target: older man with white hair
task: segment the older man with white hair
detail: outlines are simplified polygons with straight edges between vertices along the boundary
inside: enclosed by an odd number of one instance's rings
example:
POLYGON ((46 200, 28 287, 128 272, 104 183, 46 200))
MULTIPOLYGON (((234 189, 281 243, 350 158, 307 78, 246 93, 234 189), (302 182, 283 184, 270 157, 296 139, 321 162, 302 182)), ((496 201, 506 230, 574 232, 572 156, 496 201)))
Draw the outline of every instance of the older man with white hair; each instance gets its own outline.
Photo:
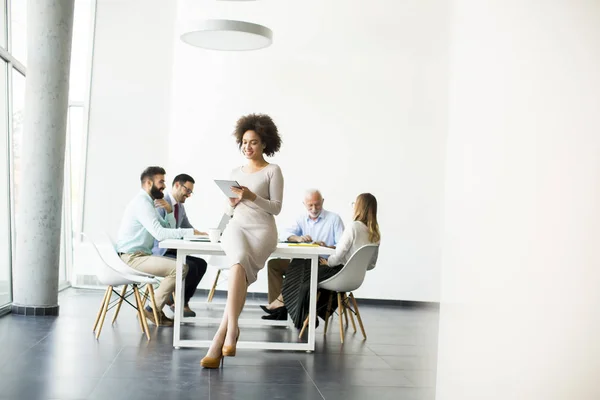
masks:
MULTIPOLYGON (((283 239, 285 241, 300 243, 316 243, 322 246, 334 248, 340 239, 344 230, 344 225, 340 216, 323 208, 324 200, 319 190, 311 189, 305 192, 304 203, 307 212, 297 218, 294 225, 285 231, 283 239)), ((264 316, 263 319, 285 319, 285 315, 275 311, 284 306, 281 294, 283 279, 286 271, 297 264, 302 264, 307 261, 303 259, 273 259, 268 262, 268 291, 269 305, 260 307, 271 316, 264 316)))

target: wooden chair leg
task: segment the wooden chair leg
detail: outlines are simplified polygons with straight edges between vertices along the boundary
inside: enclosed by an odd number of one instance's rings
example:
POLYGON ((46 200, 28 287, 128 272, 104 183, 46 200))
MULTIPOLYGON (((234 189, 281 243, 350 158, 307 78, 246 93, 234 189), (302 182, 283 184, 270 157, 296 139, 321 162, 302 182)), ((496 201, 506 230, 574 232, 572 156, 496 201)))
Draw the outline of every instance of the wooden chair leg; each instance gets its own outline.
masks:
POLYGON ((108 287, 107 287, 98 312, 97 315, 93 328, 93 332, 95 332, 97 328, 101 316, 103 312, 107 296, 110 291, 108 287))
POLYGON ((353 332, 356 333, 357 332, 353 314, 352 309, 350 306, 349 299, 347 295, 348 294, 344 294, 344 298, 345 312, 347 314, 349 314, 350 320, 353 328, 353 332))
POLYGON ((147 285, 147 291, 149 288, 149 291, 150 301, 153 312, 155 324, 157 326, 159 326, 159 320, 158 311, 155 299, 155 295, 153 286, 150 284, 147 285))
POLYGON ((123 289, 120 295, 120 300, 119 298, 118 303, 111 324, 114 324, 116 320, 123 302, 128 286, 127 284, 125 285, 124 285, 123 289))
POLYGON ((145 289, 144 294, 142 298, 142 307, 143 309, 146 305, 146 302, 149 297, 149 286, 152 286, 149 284, 147 284, 145 289))
POLYGON ((308 325, 310 315, 308 315, 305 320, 303 324, 303 326, 301 330, 299 335, 299 339, 301 339, 303 335, 305 330, 308 325))
POLYGON ((134 285, 134 293, 138 307, 139 315, 141 320, 143 331, 146 335, 147 336, 147 340, 150 341, 150 336, 148 327, 144 312, 143 311, 143 307, 140 294, 137 285, 134 285))
POLYGON ((220 276, 221 270, 219 269, 216 276, 210 291, 208 297, 207 301, 208 303, 212 302, 213 298, 216 289, 217 283, 218 285, 218 280, 220 276))
POLYGON ((142 319, 145 318, 145 317, 142 311, 143 311, 138 302, 138 299, 136 295, 136 291, 135 289, 137 285, 133 284, 135 285, 132 285, 133 291, 133 297, 134 297, 138 315, 138 320, 142 333, 145 333, 143 324, 142 319))
MULTIPOLYGON (((303 324, 303 326, 301 330, 299 335, 299 339, 301 339, 303 335, 303 334, 307 327, 309 322, 310 314, 309 312, 303 324)), ((321 293, 321 292, 318 292, 317 297, 317 303, 320 297, 321 293)))
POLYGON ((103 324, 107 313, 110 300, 112 296, 112 286, 109 286, 107 290, 107 295, 106 295, 101 317, 96 335, 96 339, 98 339, 101 333, 103 324))
POLYGON ((344 312, 345 326, 347 330, 349 326, 349 322, 348 313, 346 309, 345 303, 346 293, 343 293, 342 298, 342 305, 344 312))
POLYGON ((351 299, 352 299, 356 314, 362 334, 365 341, 367 338, 366 334, 362 320, 356 300, 353 295, 353 293, 350 293, 350 295, 351 299))
POLYGON ((343 306, 341 298, 341 293, 338 292, 337 295, 339 314, 339 321, 340 335, 340 339, 342 344, 344 343, 344 339, 343 318, 343 306))
POLYGON ((135 306, 138 316, 138 320, 142 333, 144 333, 144 328, 142 320, 143 316, 145 319, 145 316, 143 315, 142 308, 140 308, 140 304, 138 304, 138 300, 136 295, 135 294, 135 290, 136 284, 133 284, 132 287, 133 293, 133 297, 135 301, 135 306))
POLYGON ((331 316, 332 303, 334 295, 330 292, 326 313, 325 324, 324 331, 324 335, 326 335, 330 318, 331 316))

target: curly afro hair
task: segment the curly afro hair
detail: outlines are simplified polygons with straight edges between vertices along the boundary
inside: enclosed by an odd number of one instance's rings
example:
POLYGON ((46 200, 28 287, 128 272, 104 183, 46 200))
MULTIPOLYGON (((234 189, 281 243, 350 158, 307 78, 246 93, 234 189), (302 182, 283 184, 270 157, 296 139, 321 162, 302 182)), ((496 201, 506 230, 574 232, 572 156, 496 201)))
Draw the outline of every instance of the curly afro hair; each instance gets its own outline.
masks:
POLYGON ((238 146, 241 150, 244 133, 252 129, 258 135, 265 146, 263 153, 268 156, 272 156, 280 150, 282 141, 279 135, 277 127, 270 116, 263 114, 250 114, 240 118, 237 122, 234 134, 238 146))

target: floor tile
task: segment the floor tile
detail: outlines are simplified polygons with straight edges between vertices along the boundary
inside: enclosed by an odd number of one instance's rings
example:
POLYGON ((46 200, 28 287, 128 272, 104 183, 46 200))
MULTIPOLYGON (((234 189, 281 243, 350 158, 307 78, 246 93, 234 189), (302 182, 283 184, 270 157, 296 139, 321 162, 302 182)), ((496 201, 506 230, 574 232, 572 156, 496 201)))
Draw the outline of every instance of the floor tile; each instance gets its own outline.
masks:
POLYGON ((98 383, 99 378, 85 378, 74 376, 70 378, 58 379, 54 377, 42 377, 31 375, 22 376, 17 379, 8 379, 2 383, 2 387, 0 391, 0 399, 23 399, 32 400, 52 398, 70 400, 84 399, 88 398, 98 383))
POLYGON ((434 388, 436 385, 436 371, 403 371, 408 380, 412 382, 415 387, 421 387, 434 388))
POLYGON ((222 383, 211 383, 211 400, 251 400, 255 399, 260 400, 264 399, 301 400, 316 400, 323 398, 315 386, 311 383, 300 384, 296 385, 282 384, 273 384, 232 382, 222 383))
POLYGON ((386 400, 435 400, 435 391, 415 388, 391 387, 341 387, 332 389, 319 389, 326 400, 363 400, 367 399, 386 400))
POLYGON ((363 369, 357 370, 338 370, 322 371, 311 376, 319 389, 324 388, 333 388, 347 386, 379 386, 383 387, 387 386, 398 387, 414 387, 415 385, 404 375, 403 371, 397 370, 367 370, 363 369))
POLYGON ((436 370, 436 360, 435 356, 380 356, 381 359, 386 363, 393 369, 408 370, 436 370))
POLYGON ((200 400, 209 399, 210 390, 207 378, 201 382, 192 380, 180 381, 165 379, 144 378, 130 379, 105 378, 101 380, 89 398, 91 400, 121 399, 132 400, 167 399, 196 399, 200 400))
POLYGON ((215 382, 219 383, 224 382, 242 382, 255 383, 259 382, 267 384, 303 384, 311 382, 309 375, 301 365, 294 367, 286 367, 272 368, 268 366, 230 366, 226 357, 224 367, 216 370, 212 370, 210 377, 211 383, 215 382))

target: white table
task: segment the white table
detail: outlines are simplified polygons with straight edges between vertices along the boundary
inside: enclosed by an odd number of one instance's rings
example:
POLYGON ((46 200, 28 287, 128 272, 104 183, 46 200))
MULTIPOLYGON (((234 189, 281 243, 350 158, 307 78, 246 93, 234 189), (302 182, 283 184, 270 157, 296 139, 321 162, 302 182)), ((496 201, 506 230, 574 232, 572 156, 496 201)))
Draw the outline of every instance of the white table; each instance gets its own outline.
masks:
MULTIPOLYGON (((308 343, 274 342, 261 342, 239 341, 236 347, 241 348, 277 350, 297 350, 314 351, 315 345, 316 302, 317 286, 318 255, 330 255, 334 253, 333 249, 322 247, 296 246, 280 243, 270 257, 292 258, 311 259, 310 301, 309 305, 310 315, 308 327, 308 343)), ((160 242, 159 247, 164 248, 175 249, 177 253, 176 266, 175 314, 174 325, 174 340, 173 344, 175 348, 186 347, 206 348, 210 346, 212 340, 181 340, 181 325, 183 317, 184 284, 183 275, 183 265, 186 256, 194 254, 224 256, 225 254, 219 243, 182 240, 166 240, 160 242)), ((191 320, 201 320, 197 318, 192 319, 186 318, 186 323, 191 320)), ((276 321, 268 325, 281 325, 276 321)))

